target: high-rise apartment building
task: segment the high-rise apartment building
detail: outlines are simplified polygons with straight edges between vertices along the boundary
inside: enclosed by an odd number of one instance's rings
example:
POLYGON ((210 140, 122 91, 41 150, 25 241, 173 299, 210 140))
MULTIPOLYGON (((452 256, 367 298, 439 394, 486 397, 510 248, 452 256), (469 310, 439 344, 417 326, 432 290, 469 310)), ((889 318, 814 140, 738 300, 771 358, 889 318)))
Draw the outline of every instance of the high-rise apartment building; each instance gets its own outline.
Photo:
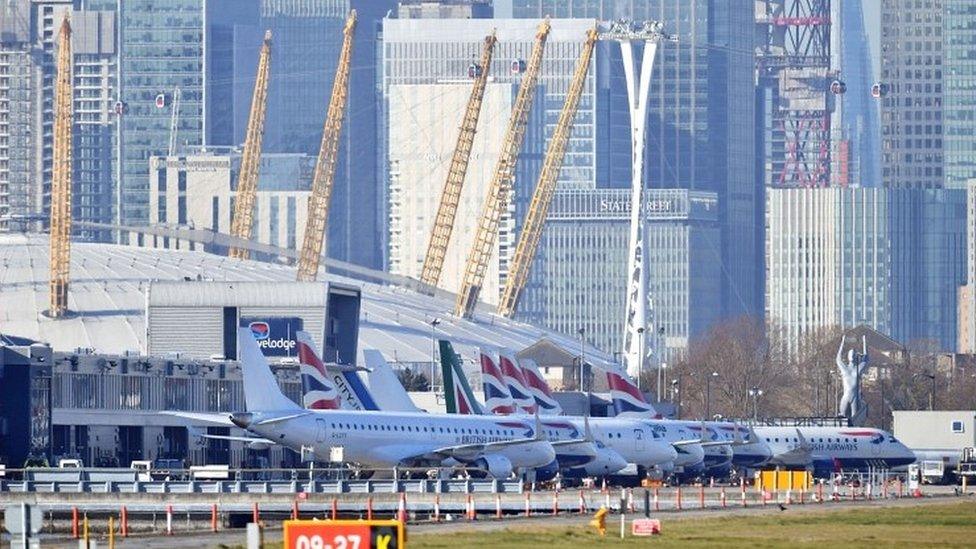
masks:
POLYGON ((22 219, 31 212, 32 167, 31 162, 32 122, 32 105, 31 96, 32 60, 30 30, 30 16, 26 6, 16 3, 2 3, 0 7, 0 232, 19 228, 23 225, 14 219, 22 219))
POLYGON ((944 186, 943 143, 943 85, 945 76, 943 62, 943 0, 882 0, 881 15, 881 83, 888 91, 882 98, 881 124, 882 128, 882 180, 885 186, 897 188, 938 188, 944 186))

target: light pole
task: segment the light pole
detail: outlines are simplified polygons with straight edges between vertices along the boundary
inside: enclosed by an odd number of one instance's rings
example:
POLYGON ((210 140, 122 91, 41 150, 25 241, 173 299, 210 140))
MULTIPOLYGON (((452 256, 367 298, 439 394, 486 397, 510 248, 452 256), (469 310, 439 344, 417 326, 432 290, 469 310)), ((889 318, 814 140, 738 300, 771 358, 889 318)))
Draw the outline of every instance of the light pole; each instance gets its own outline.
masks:
POLYGON ((436 346, 436 337, 435 332, 436 328, 440 323, 440 319, 434 318, 430 321, 431 329, 431 364, 429 384, 429 391, 434 392, 434 378, 437 359, 436 346))
POLYGON ((706 402, 705 419, 711 418, 710 407, 710 390, 711 382, 712 378, 716 378, 719 376, 718 372, 713 371, 710 375, 706 376, 706 402))
POLYGON ((675 406, 675 415, 676 419, 680 419, 680 402, 679 379, 672 380, 671 384, 672 392, 671 399, 675 406))
POLYGON ((758 421, 758 399, 763 393, 762 389, 756 386, 754 386, 749 390, 749 394, 752 398, 753 402, 753 417, 754 421, 758 421))
POLYGON ((580 327, 577 332, 580 337, 580 354, 579 377, 579 388, 582 393, 583 391, 583 385, 585 365, 585 328, 580 327))
POLYGON ((663 342, 664 328, 660 327, 657 332, 658 336, 655 341, 655 352, 658 364, 657 379, 657 399, 659 403, 662 400, 663 384, 667 382, 662 382, 663 372, 665 365, 663 361, 662 344, 663 342))
POLYGON ((638 365, 637 386, 639 391, 641 388, 645 353, 644 350, 644 341, 643 341, 645 329, 644 327, 637 327, 638 339, 638 353, 639 360, 638 365))
POLYGON ((934 410, 935 399, 936 381, 936 377, 934 373, 925 373, 924 376, 930 378, 932 382, 931 389, 929 397, 929 409, 930 411, 934 410))
POLYGON ((661 374, 663 381, 659 380, 659 388, 658 401, 660 402, 665 395, 666 397, 667 377, 667 362, 660 362, 660 368, 661 374))

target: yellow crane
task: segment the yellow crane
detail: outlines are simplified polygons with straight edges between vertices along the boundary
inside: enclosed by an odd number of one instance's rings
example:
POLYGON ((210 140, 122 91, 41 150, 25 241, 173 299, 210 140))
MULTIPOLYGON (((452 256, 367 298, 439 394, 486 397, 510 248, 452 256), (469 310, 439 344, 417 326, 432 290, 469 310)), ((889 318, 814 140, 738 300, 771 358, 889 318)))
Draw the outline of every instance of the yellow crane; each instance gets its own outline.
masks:
POLYGON ((356 24, 356 10, 351 10, 344 28, 344 38, 323 131, 321 144, 313 176, 312 190, 308 206, 308 213, 301 252, 300 251, 297 277, 297 281, 314 281, 317 276, 328 219, 329 207, 333 185, 339 142, 347 100, 349 75, 353 35, 356 24))
POLYGON ((507 209, 518 156, 524 139, 528 116, 532 105, 546 42, 551 26, 547 17, 538 27, 534 46, 521 82, 497 163, 483 205, 479 223, 474 240, 466 262, 462 286, 457 296, 455 315, 471 317, 476 306, 489 263, 494 251, 501 215, 507 209))
POLYGON ((72 202, 72 125, 73 121, 72 106, 73 96, 72 71, 71 28, 66 15, 59 30, 54 104, 55 112, 53 154, 53 173, 51 189, 50 220, 50 302, 49 315, 54 318, 64 317, 67 309, 70 263, 70 245, 72 202))
POLYGON ((554 132, 544 157, 543 164, 517 244, 497 311, 508 318, 513 316, 533 262, 549 207, 555 188, 556 181, 563 163, 567 143, 572 129, 572 125, 585 84, 587 73, 598 37, 595 26, 588 33, 554 132))
MULTIPOLYGON (((251 240, 262 142, 263 138, 270 64, 271 31, 267 30, 261 47, 256 78, 239 171, 235 207, 232 220, 231 235, 244 240, 251 240)), ((234 258, 245 259, 249 258, 249 250, 245 248, 231 247, 229 255, 234 258)))
POLYGON ((474 79, 474 83, 462 122, 458 138, 441 196, 421 273, 421 281, 433 287, 438 284, 451 236, 479 117, 494 48, 497 41, 494 31, 485 38, 479 65, 472 65, 468 72, 474 79))

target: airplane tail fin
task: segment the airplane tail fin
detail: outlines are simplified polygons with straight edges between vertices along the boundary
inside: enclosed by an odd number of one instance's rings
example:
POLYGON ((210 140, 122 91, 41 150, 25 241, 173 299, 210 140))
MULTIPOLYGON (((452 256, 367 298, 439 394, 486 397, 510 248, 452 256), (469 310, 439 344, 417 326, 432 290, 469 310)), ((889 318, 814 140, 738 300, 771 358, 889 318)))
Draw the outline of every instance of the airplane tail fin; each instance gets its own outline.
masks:
POLYGON ((532 359, 521 359, 518 364, 521 369, 526 385, 535 401, 541 415, 560 415, 563 411, 561 405, 554 399, 551 389, 539 370, 538 366, 532 359))
POLYGON ((301 408, 283 394, 271 370, 268 362, 258 346, 249 328, 239 328, 238 336, 239 361, 243 376, 245 403, 247 411, 272 411, 297 410, 301 408))
POLYGON ((621 371, 607 370, 606 373, 612 401, 617 414, 630 413, 645 414, 654 417, 661 417, 652 405, 647 402, 644 396, 628 375, 621 371))
POLYGON ((506 415, 515 413, 517 408, 501 371, 493 356, 483 349, 479 349, 479 360, 481 368, 482 380, 485 402, 485 408, 492 413, 506 415))
POLYGON ((518 364, 518 359, 511 353, 500 350, 499 355, 499 367, 510 394, 516 406, 523 412, 527 414, 535 414, 538 408, 527 386, 527 383, 518 364))
POLYGON ((328 373, 324 364, 320 358, 311 337, 307 332, 299 331, 296 336, 303 395, 303 406, 307 409, 340 409, 342 400, 335 386, 329 379, 328 373))
POLYGON ((450 341, 444 340, 439 340, 439 345, 442 368, 445 400, 447 407, 447 413, 464 414, 474 414, 479 415, 484 414, 484 410, 478 401, 474 398, 474 394, 461 367, 460 358, 454 351, 450 341))
POLYGON ((417 412, 421 411, 413 402, 394 372, 386 361, 381 352, 375 349, 364 349, 363 354, 366 366, 369 371, 367 375, 369 384, 369 393, 382 395, 383 410, 403 412, 417 412))

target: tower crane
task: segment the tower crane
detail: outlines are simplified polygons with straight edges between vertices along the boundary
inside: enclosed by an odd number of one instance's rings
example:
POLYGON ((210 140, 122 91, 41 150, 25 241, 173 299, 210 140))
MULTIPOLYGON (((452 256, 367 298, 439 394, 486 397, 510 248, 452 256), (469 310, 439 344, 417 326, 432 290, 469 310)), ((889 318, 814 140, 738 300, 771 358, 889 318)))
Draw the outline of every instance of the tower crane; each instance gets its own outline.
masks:
MULTIPOLYGON (((271 31, 267 29, 260 52, 258 66, 239 172, 236 199, 231 228, 232 236, 246 240, 251 238, 262 142, 263 138, 270 64, 271 31)), ((234 258, 245 259, 249 258, 249 251, 245 248, 232 247, 229 255, 234 258)))
POLYGON ((517 244, 504 289, 498 307, 498 312, 507 317, 513 316, 533 262, 544 224, 555 188, 556 181, 564 161, 565 151, 584 86, 589 66, 598 37, 596 27, 589 30, 580 56, 558 121, 544 158, 542 167, 517 244))
POLYGON ((475 79, 462 122, 458 138, 441 195, 421 274, 421 281, 433 287, 438 284, 451 236, 476 130, 496 40, 495 32, 485 38, 479 65, 473 66, 469 73, 475 79))
POLYGON ((499 156, 482 208, 479 224, 467 260, 461 289, 457 296, 455 315, 469 317, 473 314, 496 242, 501 215, 507 209, 515 167, 525 134, 528 115, 532 105, 546 42, 551 27, 547 17, 538 27, 532 52, 520 85, 499 156))
POLYGON ((312 191, 309 199, 307 220, 299 259, 297 281, 314 281, 317 275, 328 219, 329 207, 333 185, 340 136, 346 107, 353 35, 356 24, 356 10, 351 10, 344 28, 344 38, 323 131, 321 144, 313 176, 312 191))
POLYGON ((49 315, 53 318, 62 318, 67 310, 70 263, 70 243, 72 204, 72 128, 73 120, 72 107, 73 95, 72 72, 71 28, 66 15, 59 31, 54 105, 55 109, 53 159, 53 173, 51 191, 50 220, 50 302, 49 315))

